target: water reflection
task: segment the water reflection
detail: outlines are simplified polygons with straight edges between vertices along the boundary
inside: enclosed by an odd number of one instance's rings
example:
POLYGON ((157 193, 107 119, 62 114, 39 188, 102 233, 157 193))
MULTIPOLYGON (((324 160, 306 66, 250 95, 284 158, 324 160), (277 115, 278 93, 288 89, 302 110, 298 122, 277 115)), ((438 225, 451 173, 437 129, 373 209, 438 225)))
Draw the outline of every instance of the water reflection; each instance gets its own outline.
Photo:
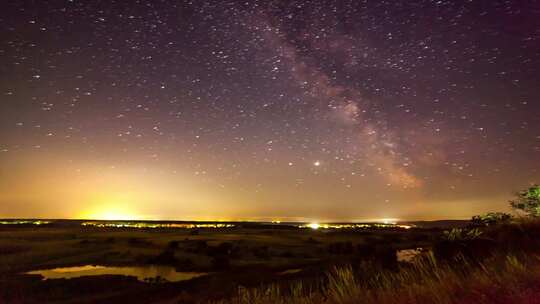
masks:
POLYGON ((38 270, 27 272, 27 274, 37 274, 42 276, 44 280, 64 278, 68 279, 85 276, 114 275, 135 276, 139 281, 152 282, 160 282, 167 281, 174 282, 188 280, 201 276, 206 275, 206 273, 188 272, 177 272, 174 267, 153 265, 145 266, 115 267, 94 265, 86 265, 82 266, 68 267, 42 270, 38 270))
POLYGON ((397 260, 400 262, 408 262, 410 263, 415 261, 413 260, 423 252, 423 248, 417 248, 415 249, 407 249, 399 250, 396 252, 397 260))
POLYGON ((298 273, 302 271, 302 269, 289 269, 278 273, 278 275, 283 275, 294 274, 298 273))

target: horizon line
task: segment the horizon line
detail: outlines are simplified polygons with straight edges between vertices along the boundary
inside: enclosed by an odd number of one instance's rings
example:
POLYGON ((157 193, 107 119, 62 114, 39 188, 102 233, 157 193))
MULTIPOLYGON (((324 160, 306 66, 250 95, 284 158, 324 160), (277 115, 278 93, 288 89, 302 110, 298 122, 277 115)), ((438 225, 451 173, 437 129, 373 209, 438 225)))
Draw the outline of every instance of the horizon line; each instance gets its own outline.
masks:
POLYGON ((425 222, 448 221, 463 221, 470 220, 470 217, 452 218, 428 219, 409 219, 389 218, 385 218, 349 220, 312 220, 306 219, 302 220, 298 219, 281 219, 277 218, 272 220, 270 219, 246 219, 224 220, 220 219, 214 220, 209 220, 169 219, 142 219, 132 218, 104 219, 94 218, 96 219, 88 218, 59 218, 37 217, 0 217, 0 221, 5 220, 36 220, 43 221, 47 220, 52 221, 97 221, 112 222, 116 221, 131 222, 217 222, 240 223, 271 223, 275 224, 294 223, 388 223, 411 222, 425 222))

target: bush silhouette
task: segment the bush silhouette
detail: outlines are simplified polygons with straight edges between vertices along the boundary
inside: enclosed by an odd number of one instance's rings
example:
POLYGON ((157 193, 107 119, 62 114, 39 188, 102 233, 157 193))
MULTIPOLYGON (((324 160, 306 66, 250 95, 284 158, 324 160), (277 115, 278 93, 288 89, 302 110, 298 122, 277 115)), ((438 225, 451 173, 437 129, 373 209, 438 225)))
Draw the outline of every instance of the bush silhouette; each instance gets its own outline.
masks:
POLYGON ((527 215, 533 217, 540 217, 540 185, 535 185, 527 189, 520 191, 516 193, 516 198, 510 201, 510 204, 513 209, 523 212, 527 215))

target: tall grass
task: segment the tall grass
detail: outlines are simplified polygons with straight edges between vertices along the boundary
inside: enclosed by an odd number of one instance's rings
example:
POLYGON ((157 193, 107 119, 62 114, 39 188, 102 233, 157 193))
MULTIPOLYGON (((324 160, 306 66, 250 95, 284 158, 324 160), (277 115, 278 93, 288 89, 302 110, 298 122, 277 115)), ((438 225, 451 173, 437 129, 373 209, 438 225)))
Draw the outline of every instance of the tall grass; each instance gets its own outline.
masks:
POLYGON ((502 255, 493 257, 482 262, 471 263, 462 256, 458 256, 453 261, 443 263, 436 260, 432 254, 428 254, 411 265, 401 265, 397 271, 384 270, 367 263, 360 263, 357 267, 349 266, 333 269, 319 283, 318 288, 313 288, 313 284, 308 286, 299 281, 285 287, 275 284, 263 287, 249 289, 241 288, 236 296, 229 300, 218 302, 224 304, 296 304, 319 303, 343 304, 356 303, 376 304, 412 303, 540 303, 540 258, 536 256, 502 255))

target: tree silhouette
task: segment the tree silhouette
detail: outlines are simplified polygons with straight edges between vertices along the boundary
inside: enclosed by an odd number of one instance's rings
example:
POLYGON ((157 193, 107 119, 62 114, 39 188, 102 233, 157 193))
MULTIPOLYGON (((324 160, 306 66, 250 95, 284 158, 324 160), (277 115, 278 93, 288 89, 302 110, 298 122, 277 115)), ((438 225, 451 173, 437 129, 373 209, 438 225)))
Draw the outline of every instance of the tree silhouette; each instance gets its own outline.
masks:
POLYGON ((525 213, 529 216, 536 217, 540 216, 540 185, 535 185, 527 189, 520 191, 516 193, 516 199, 510 200, 511 208, 521 211, 525 213))

